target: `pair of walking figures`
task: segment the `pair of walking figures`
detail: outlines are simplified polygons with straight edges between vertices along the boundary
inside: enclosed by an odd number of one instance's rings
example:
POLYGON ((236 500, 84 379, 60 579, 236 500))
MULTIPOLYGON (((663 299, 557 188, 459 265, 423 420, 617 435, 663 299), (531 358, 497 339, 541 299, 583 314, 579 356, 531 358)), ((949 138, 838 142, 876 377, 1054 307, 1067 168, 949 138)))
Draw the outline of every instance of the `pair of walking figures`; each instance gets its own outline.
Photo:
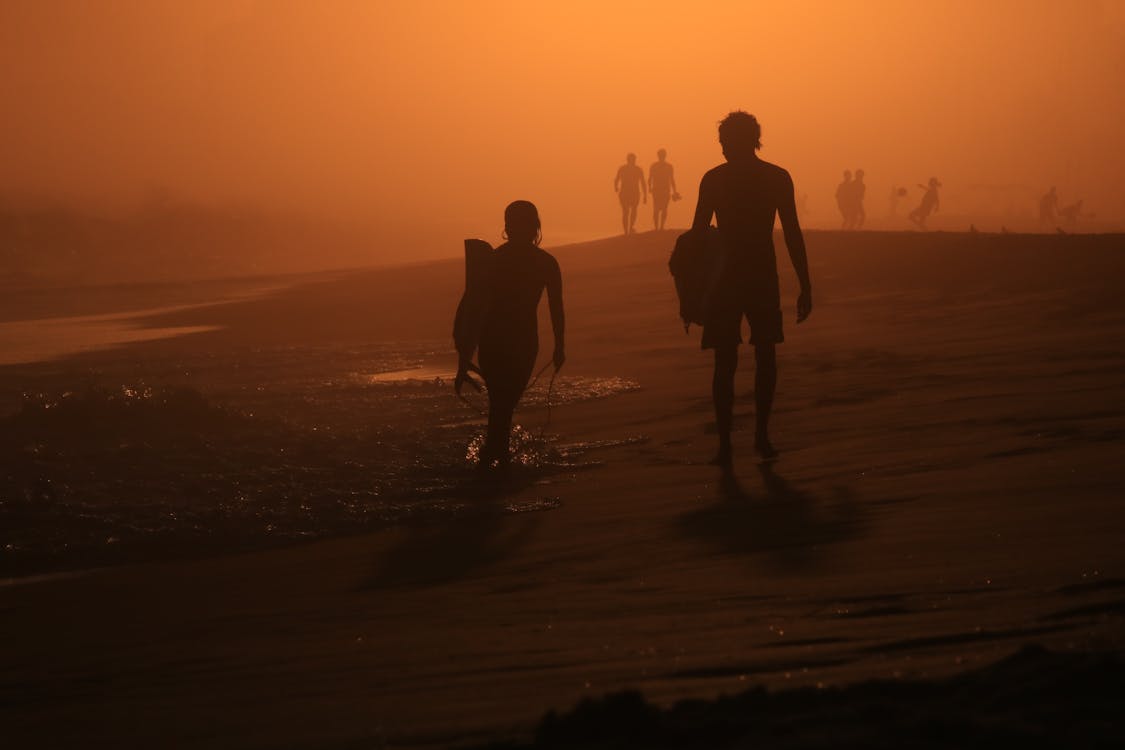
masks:
MULTIPOLYGON (((797 215, 792 179, 786 170, 758 158, 762 129, 754 116, 737 110, 722 120, 717 132, 725 160, 702 177, 692 229, 683 239, 704 244, 714 217, 723 247, 721 270, 709 292, 709 301, 700 321, 703 325, 702 348, 715 350, 712 389, 719 446, 713 463, 729 470, 734 459, 731 438, 735 378, 743 317, 747 320, 755 353, 755 452, 765 460, 777 456, 768 431, 777 379, 776 346, 784 341, 773 230, 776 217, 780 219, 786 245, 800 285, 796 319, 799 324, 811 314, 812 302, 807 255, 797 215)), ((547 294, 554 337, 553 364, 557 372, 566 360, 562 275, 556 258, 541 248, 542 230, 537 208, 529 201, 515 201, 506 208, 504 216, 506 242, 495 250, 467 243, 467 282, 453 331, 460 361, 454 387, 459 391, 475 371, 483 378, 489 397, 488 426, 479 466, 483 472, 505 472, 510 464, 509 441, 514 410, 531 379, 538 353, 537 309, 544 290, 547 294)))

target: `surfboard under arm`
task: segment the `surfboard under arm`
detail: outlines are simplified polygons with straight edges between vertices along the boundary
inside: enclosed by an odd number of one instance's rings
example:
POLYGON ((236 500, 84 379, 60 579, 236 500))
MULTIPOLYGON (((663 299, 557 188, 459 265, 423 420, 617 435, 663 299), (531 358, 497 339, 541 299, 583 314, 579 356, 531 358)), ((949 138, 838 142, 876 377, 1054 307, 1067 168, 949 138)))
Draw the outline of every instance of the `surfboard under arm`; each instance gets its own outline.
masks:
POLYGON ((465 289, 457 309, 453 331, 454 343, 461 359, 471 359, 475 353, 490 299, 491 271, 493 249, 488 242, 477 239, 466 239, 464 243, 465 253, 465 289))

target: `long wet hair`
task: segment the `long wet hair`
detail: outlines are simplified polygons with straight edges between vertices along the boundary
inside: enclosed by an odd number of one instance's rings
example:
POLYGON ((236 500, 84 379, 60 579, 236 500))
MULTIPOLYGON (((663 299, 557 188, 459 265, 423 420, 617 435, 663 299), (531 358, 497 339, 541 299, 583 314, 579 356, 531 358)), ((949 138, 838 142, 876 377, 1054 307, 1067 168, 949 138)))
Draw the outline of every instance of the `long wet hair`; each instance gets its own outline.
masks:
POLYGON ((504 220, 505 224, 504 235, 505 239, 512 239, 513 233, 521 237, 525 234, 534 234, 530 239, 532 244, 538 247, 542 239, 541 223, 536 206, 528 200, 516 200, 507 206, 504 213, 504 220))

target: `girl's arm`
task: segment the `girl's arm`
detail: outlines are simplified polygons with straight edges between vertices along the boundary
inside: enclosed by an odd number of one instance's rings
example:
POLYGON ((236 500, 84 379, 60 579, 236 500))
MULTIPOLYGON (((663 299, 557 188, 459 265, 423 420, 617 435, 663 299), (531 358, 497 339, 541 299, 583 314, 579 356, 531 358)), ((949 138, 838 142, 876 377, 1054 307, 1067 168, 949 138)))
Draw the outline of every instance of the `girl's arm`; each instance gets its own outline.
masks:
POLYGON ((565 318, 562 294, 561 272, 557 261, 551 256, 546 286, 552 326, 555 342, 553 360, 556 371, 561 368, 565 360, 565 318))

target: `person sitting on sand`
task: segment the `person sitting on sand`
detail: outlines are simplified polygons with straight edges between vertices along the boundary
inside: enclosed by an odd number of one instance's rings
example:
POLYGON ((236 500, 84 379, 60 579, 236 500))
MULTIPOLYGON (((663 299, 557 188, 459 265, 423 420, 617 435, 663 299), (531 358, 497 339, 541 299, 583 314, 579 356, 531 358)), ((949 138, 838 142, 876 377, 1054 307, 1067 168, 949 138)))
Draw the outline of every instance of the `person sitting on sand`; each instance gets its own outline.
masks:
POLYGON ((658 160, 650 166, 648 181, 648 187, 653 199, 653 221, 655 230, 663 230, 666 222, 669 203, 673 198, 680 200, 676 190, 673 166, 666 161, 666 150, 662 148, 657 151, 658 160))
POLYGON ((627 235, 635 232, 635 226, 638 203, 641 198, 647 203, 647 195, 643 170, 636 165, 636 155, 630 152, 627 156, 627 163, 619 168, 614 181, 614 188, 618 195, 622 211, 622 221, 623 233, 627 235))
MULTIPOLYGON (((482 325, 477 349, 481 374, 487 387, 489 406, 487 433, 480 460, 481 470, 506 470, 510 463, 510 435, 514 410, 530 380, 538 353, 538 306, 545 288, 547 292, 554 339, 553 363, 556 371, 565 363, 564 334, 565 325, 560 268, 555 258, 539 247, 542 235, 539 215, 534 204, 521 200, 508 205, 504 214, 506 242, 494 251, 491 280, 491 299, 482 325)), ((463 358, 459 363, 458 378, 466 377, 472 362, 463 358)))
POLYGON ((1083 200, 1079 200, 1074 203, 1058 209, 1058 216, 1066 225, 1068 229, 1073 230, 1077 227, 1078 218, 1093 218, 1095 214, 1088 214, 1083 212, 1083 200))
POLYGON ((702 348, 716 351, 712 387, 719 447, 714 463, 726 469, 732 465, 731 437, 734 384, 743 315, 748 319, 756 361, 755 386, 756 415, 755 450, 763 459, 772 459, 777 453, 769 440, 768 427, 777 379, 776 344, 783 342, 782 320, 773 232, 775 216, 780 217, 788 252, 801 286, 797 304, 797 323, 803 322, 812 311, 811 287, 805 246, 796 211, 793 181, 786 170, 760 159, 756 153, 760 146, 760 125, 754 116, 742 111, 731 112, 719 125, 719 139, 726 162, 710 170, 702 177, 692 231, 706 232, 714 215, 725 247, 726 258, 714 301, 704 321, 702 348))
POLYGON ((938 188, 942 186, 936 177, 931 177, 927 186, 919 184, 919 187, 926 191, 919 206, 909 213, 908 218, 921 229, 926 229, 926 221, 929 215, 938 210, 939 204, 938 188))

